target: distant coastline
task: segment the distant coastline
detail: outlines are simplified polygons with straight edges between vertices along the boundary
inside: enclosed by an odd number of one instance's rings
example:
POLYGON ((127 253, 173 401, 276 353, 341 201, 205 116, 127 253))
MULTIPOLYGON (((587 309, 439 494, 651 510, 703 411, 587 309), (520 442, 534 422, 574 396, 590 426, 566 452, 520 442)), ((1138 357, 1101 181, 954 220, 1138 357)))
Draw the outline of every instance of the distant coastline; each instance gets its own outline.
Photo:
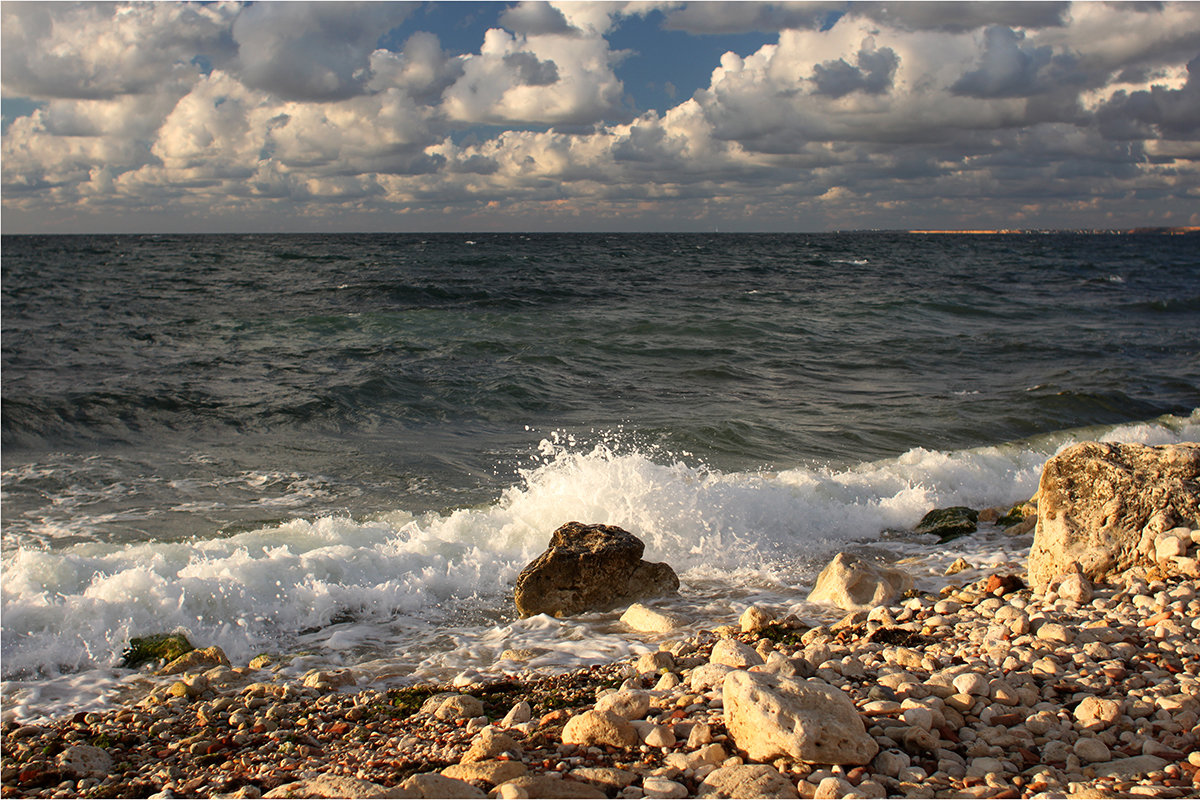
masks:
POLYGON ((971 235, 1003 235, 1016 234, 1020 235, 1069 233, 1122 235, 1143 234, 1166 235, 1194 235, 1200 233, 1200 226, 1180 226, 1178 227, 1143 227, 1127 229, 1001 229, 985 230, 981 229, 959 230, 946 230, 920 229, 903 231, 909 234, 948 234, 971 235))

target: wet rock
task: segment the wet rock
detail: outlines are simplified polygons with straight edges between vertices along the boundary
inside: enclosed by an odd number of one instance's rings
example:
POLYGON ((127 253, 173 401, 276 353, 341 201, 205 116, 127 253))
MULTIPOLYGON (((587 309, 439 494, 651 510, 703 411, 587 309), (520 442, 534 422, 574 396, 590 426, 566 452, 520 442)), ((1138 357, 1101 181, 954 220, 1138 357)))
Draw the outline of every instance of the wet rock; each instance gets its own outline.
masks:
POLYGON ((163 675, 171 675, 219 666, 231 667, 230 662, 221 648, 216 646, 203 649, 194 649, 173 660, 156 674, 163 675))
POLYGON ((336 670, 311 670, 302 677, 302 686, 310 688, 334 689, 349 685, 354 685, 358 682, 351 670, 344 669, 336 670))
POLYGON ((964 506, 956 506, 943 509, 934 509, 928 512, 920 521, 914 529, 917 534, 931 534, 937 536, 941 543, 975 532, 977 528, 978 512, 964 506))
POLYGON ((879 749, 873 738, 868 735, 853 703, 845 693, 818 679, 803 680, 761 673, 734 671, 727 676, 723 685, 723 701, 726 725, 735 743, 754 761, 769 761, 780 756, 807 763, 838 764, 865 764, 873 758, 879 749))
POLYGON ((136 668, 148 662, 161 660, 171 662, 195 648, 184 634, 159 634, 146 637, 133 637, 122 655, 122 666, 129 668, 136 668))
POLYGON ((1028 562, 1029 575, 1035 587, 1044 587, 1057 577, 1075 571, 1075 564, 1087 579, 1097 581, 1141 563, 1149 565, 1152 559, 1140 549, 1144 530, 1156 534, 1182 522, 1194 526, 1200 519, 1200 445, 1188 444, 1154 446, 1089 442, 1067 448, 1046 463, 1039 483, 1037 527, 1028 562))
POLYGON ((946 568, 944 575, 949 576, 954 575, 972 568, 970 564, 962 557, 959 557, 946 568))
POLYGON ((775 621, 775 615, 765 609, 758 606, 750 606, 743 613, 739 619, 739 624, 743 633, 757 633, 768 626, 775 621))
POLYGON ((634 603, 620 616, 620 621, 635 631, 653 633, 667 633, 676 629, 685 624, 685 620, 678 615, 652 609, 640 603, 634 603))
POLYGON ((876 606, 889 604, 914 587, 912 577, 904 572, 872 564, 856 556, 846 553, 839 553, 821 572, 812 591, 807 598, 809 602, 833 605, 846 610, 868 610, 876 606))
POLYGON ((641 559, 645 544, 632 534, 618 527, 570 522, 553 532, 548 549, 524 569, 517 579, 514 597, 518 611, 524 617, 544 613, 559 617, 577 614, 592 610, 608 610, 640 599, 674 593, 680 584, 675 573, 666 563, 651 563, 641 559))

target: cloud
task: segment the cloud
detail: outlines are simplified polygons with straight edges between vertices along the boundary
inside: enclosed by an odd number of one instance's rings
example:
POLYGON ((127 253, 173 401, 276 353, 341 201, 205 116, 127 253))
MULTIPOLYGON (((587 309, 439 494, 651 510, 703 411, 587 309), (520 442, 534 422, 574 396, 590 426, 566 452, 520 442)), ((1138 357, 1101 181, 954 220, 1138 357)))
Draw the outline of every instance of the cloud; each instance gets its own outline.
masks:
POLYGON ((1116 93, 1097 110, 1096 117, 1105 136, 1110 139, 1141 140, 1149 139, 1192 140, 1200 139, 1200 55, 1187 64, 1188 77, 1184 86, 1175 90, 1159 85, 1130 93, 1122 91, 1116 93))
POLYGON ((512 124, 590 125, 620 112, 623 87, 611 68, 615 57, 602 37, 549 34, 533 36, 514 35, 496 27, 486 33, 479 54, 464 56, 462 76, 444 92, 442 109, 450 120, 469 123, 512 124))
MULTIPOLYGON (((498 24, 467 52, 450 52, 403 7, 370 4, 351 10, 342 5, 4 4, 3 85, 6 98, 30 98, 30 112, 6 122, 1 161, 6 224, 38 225, 50 219, 129 225, 128 220, 188 220, 195 225, 281 227, 303 218, 305 228, 391 226, 698 227, 711 218, 746 220, 747 227, 913 227, 989 214, 994 224, 1060 224, 1138 208, 1138 224, 1195 204, 1200 148, 1200 4, 919 4, 567 3, 522 3, 497 11, 498 24), (754 52, 725 52, 700 85, 681 86, 674 107, 634 117, 615 68, 624 56, 610 42, 624 19, 657 11, 668 28, 706 34, 754 30, 778 31, 754 52), (398 49, 379 48, 380 37, 405 20, 407 37, 398 49)), ((666 75, 644 75, 638 83, 666 84, 666 75)))
POLYGON ((1002 0, 997 2, 858 2, 850 4, 847 11, 849 16, 862 18, 903 31, 936 31, 961 33, 995 25, 1031 29, 1064 27, 1074 5, 1069 2, 1012 2, 1002 0))
POLYGON ((559 76, 557 65, 552 60, 540 61, 534 54, 527 52, 505 54, 503 61, 505 68, 514 73, 515 84, 527 86, 548 86, 558 82, 559 76))
POLYGON ((236 49, 228 27, 237 10, 225 5, 186 5, 175 3, 108 4, 104 3, 53 4, 3 3, 1 58, 4 94, 34 98, 109 99, 122 95, 155 93, 180 83, 191 83, 203 70, 203 62, 221 64, 233 56, 236 49))
POLYGON ((987 28, 984 35, 984 46, 979 67, 965 74, 949 88, 954 93, 980 98, 1018 97, 1034 93, 1032 89, 1037 83, 1039 71, 1050 62, 1052 55, 1051 47, 1021 48, 1021 43, 1025 38, 1024 34, 1003 26, 995 25, 987 28))
POLYGON ((545 35, 549 34, 574 35, 579 32, 570 25, 561 11, 547 2, 530 2, 526 0, 505 10, 500 17, 499 22, 505 28, 518 34, 527 35, 545 35))
POLYGON ((767 3, 719 2, 681 3, 667 9, 664 24, 665 29, 684 31, 695 34, 721 34, 755 32, 776 32, 787 29, 819 29, 844 12, 846 4, 841 2, 767 3))
POLYGON ((399 53, 377 49, 371 56, 371 78, 368 87, 373 91, 400 88, 416 100, 425 104, 434 104, 439 101, 443 92, 464 74, 464 60, 443 51, 437 36, 427 32, 416 32, 409 37, 399 53))
POLYGON ((381 37, 404 20, 411 11, 410 5, 394 3, 268 2, 248 6, 239 13, 232 27, 232 35, 238 45, 239 77, 250 88, 266 91, 286 99, 321 101, 339 100, 363 93, 371 76, 370 57, 381 37))
POLYGON ((815 65, 813 79, 817 86, 817 93, 837 98, 856 91, 879 95, 887 92, 892 88, 894 76, 900 60, 890 47, 877 50, 864 48, 857 53, 857 66, 851 66, 844 58, 815 65))

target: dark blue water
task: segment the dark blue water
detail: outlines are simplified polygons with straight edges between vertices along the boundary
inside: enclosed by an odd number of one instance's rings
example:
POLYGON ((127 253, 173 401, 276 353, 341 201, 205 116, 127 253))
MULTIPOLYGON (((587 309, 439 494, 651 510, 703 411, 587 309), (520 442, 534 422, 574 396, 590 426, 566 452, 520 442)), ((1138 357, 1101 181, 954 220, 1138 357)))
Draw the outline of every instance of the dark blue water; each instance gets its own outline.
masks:
POLYGON ((891 234, 807 235, 481 235, 95 236, 3 237, 3 442, 5 543, 154 538, 240 530, 296 516, 451 508, 493 501, 546 432, 613 438, 726 470, 855 463, 900 454, 913 447, 959 449, 1086 425, 1111 424, 1189 412, 1200 405, 1200 253, 1196 237, 1083 235, 927 236, 891 234))
POLYGON ((352 666, 381 681, 450 680, 462 670, 519 669, 500 658, 506 648, 541 648, 535 667, 571 666, 630 655, 647 646, 608 616, 516 619, 511 585, 560 524, 573 519, 619 525, 645 540, 647 558, 672 563, 683 583, 677 609, 702 626, 735 619, 752 601, 806 615, 806 588, 834 550, 860 548, 904 558, 917 580, 940 580, 950 559, 1003 564, 1023 556, 1013 538, 967 537, 941 549, 880 538, 880 530, 912 527, 930 507, 999 505, 1030 497, 1047 456, 1083 437, 1162 443, 1200 438, 1200 268, 1194 236, 939 236, 845 235, 105 236, 2 238, 3 694, 5 713, 30 718, 105 706, 130 675, 116 666, 131 637, 176 630, 244 665, 256 653, 309 653, 293 666, 352 666))

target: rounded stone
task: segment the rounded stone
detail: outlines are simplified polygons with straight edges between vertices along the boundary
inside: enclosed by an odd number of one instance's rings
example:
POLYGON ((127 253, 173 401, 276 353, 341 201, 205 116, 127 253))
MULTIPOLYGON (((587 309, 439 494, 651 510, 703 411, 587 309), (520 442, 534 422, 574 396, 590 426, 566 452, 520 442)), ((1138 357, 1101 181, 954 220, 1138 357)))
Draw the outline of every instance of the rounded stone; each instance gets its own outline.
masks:
POLYGON ((605 745, 621 748, 637 747, 640 740, 636 729, 627 719, 606 711, 589 710, 568 720, 562 732, 562 743, 567 744, 575 744, 584 746, 605 745))
POLYGON ((1074 744, 1073 751, 1082 763, 1090 763, 1105 762, 1111 760, 1111 753, 1107 745, 1098 739, 1087 737, 1082 737, 1074 744))
POLYGON ((953 686, 960 692, 975 696, 988 696, 990 689, 990 684, 989 680, 979 673, 972 672, 968 672, 959 675, 953 679, 953 686))
POLYGON ((686 798, 689 793, 686 785, 661 777, 648 777, 643 780, 643 792, 645 797, 656 798, 686 798))
POLYGON ((609 712, 628 720, 642 719, 649 713, 651 705, 650 696, 647 692, 636 690, 623 690, 602 697, 595 703, 595 710, 609 712))

